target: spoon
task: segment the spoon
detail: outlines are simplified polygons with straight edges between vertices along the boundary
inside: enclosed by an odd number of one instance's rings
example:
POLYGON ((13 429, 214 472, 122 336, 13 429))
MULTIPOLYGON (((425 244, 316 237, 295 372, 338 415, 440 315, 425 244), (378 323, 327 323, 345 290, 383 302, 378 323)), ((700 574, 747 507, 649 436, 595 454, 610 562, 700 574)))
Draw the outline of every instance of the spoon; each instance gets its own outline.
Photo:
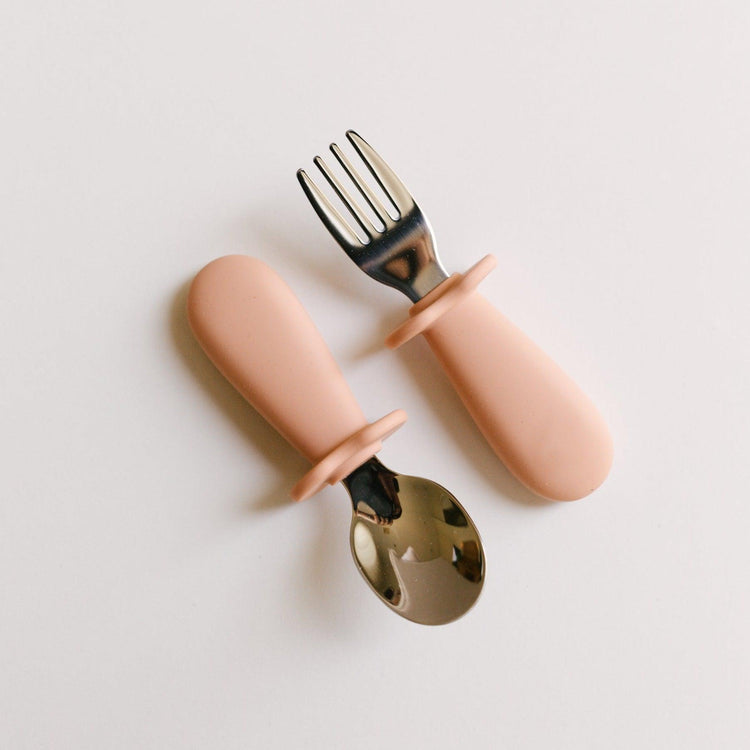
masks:
POLYGON ((290 492, 296 501, 309 497, 326 485, 341 481, 350 495, 353 511, 350 535, 351 550, 358 569, 377 596, 395 613, 420 624, 436 625, 451 622, 467 612, 481 593, 485 570, 484 554, 479 534, 465 510, 451 493, 433 481, 392 472, 375 457, 384 439, 407 420, 404 411, 397 410, 369 425, 319 332, 289 287, 271 268, 258 259, 235 255, 216 259, 198 273, 188 295, 188 321, 198 341, 219 370, 282 435, 315 465, 290 492))

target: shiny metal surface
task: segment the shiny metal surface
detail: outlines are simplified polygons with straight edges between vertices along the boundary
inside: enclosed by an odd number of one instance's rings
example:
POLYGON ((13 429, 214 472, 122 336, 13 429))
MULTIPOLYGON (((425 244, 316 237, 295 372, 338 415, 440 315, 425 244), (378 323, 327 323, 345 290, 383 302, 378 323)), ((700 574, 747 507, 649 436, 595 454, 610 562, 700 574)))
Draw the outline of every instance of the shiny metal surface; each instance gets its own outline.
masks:
POLYGON ((421 624, 438 625, 453 621, 470 609, 481 592, 485 573, 484 553, 480 537, 471 519, 452 494, 439 485, 426 479, 393 473, 374 456, 343 480, 351 497, 354 511, 350 535, 352 553, 361 573, 373 590, 389 608, 405 618, 421 624))
POLYGON ((371 277, 404 293, 415 303, 448 277, 437 256, 434 236, 428 221, 402 182, 372 147, 354 131, 348 130, 346 136, 396 211, 391 213, 336 144, 331 144, 330 148, 334 156, 371 211, 371 216, 357 202, 320 156, 315 157, 314 162, 356 223, 358 234, 303 169, 298 170, 297 175, 302 188, 322 221, 332 235, 354 262, 371 277))

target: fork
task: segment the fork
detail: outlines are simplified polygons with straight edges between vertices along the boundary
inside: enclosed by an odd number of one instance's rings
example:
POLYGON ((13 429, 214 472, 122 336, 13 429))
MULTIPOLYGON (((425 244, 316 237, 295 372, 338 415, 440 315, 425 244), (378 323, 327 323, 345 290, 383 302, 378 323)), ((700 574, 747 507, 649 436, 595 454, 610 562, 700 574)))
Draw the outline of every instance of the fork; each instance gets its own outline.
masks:
POLYGON ((612 439, 602 416, 585 394, 541 349, 474 290, 497 263, 489 254, 464 274, 448 275, 438 257, 432 228, 409 191, 380 155, 357 133, 349 129, 345 135, 383 194, 381 198, 336 143, 329 147, 342 170, 364 200, 368 212, 319 155, 313 161, 353 220, 347 220, 302 168, 297 173, 300 184, 324 225, 350 258, 371 277, 404 293, 413 303, 408 320, 388 337, 387 344, 393 348, 422 333, 487 441, 512 474, 534 493, 553 500, 574 500, 589 494, 605 480, 612 462, 612 439))

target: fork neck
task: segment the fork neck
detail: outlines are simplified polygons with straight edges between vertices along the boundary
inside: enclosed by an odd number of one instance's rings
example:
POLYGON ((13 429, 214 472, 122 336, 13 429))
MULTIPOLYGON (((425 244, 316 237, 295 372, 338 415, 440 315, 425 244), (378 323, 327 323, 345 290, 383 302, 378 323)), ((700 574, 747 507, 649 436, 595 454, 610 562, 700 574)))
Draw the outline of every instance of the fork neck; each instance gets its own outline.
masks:
POLYGON ((391 252, 385 257, 373 252, 370 258, 366 255, 358 261, 361 268, 373 278, 402 292, 415 304, 446 280, 448 276, 432 249, 424 243, 415 243, 407 249, 391 252))
POLYGON ((447 274, 438 262, 427 264, 416 276, 411 282, 410 287, 411 294, 407 292, 407 296, 415 303, 419 301, 442 283, 448 279, 447 274))

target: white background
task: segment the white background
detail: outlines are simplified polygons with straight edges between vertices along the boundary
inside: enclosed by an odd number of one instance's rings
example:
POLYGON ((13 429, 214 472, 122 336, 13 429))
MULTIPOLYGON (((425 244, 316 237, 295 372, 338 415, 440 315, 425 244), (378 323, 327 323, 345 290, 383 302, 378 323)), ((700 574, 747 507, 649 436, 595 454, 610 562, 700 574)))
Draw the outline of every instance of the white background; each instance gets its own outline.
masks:
POLYGON ((155 748, 740 748, 750 744, 750 387, 750 260, 750 6, 745 2, 175 2, 6 2, 0 7, 0 747, 66 750, 155 748), (377 601, 357 574, 348 549, 349 501, 342 486, 295 507, 286 495, 307 466, 215 372, 189 335, 183 310, 187 282, 210 259, 230 252, 257 255, 277 268, 309 309, 371 420, 402 406, 411 419, 383 448, 385 463, 444 483, 465 503, 483 535, 488 559, 487 583, 477 607, 454 625, 430 629, 401 620, 377 601), (589 499, 566 505, 538 502, 510 478, 478 434, 421 340, 394 354, 380 347, 385 334, 404 318, 409 301, 359 272, 327 235, 304 198, 293 173, 354 126, 395 166, 433 223, 447 269, 464 270, 488 251, 500 260, 482 291, 569 370, 605 413, 616 440, 616 459, 609 481, 589 499))

